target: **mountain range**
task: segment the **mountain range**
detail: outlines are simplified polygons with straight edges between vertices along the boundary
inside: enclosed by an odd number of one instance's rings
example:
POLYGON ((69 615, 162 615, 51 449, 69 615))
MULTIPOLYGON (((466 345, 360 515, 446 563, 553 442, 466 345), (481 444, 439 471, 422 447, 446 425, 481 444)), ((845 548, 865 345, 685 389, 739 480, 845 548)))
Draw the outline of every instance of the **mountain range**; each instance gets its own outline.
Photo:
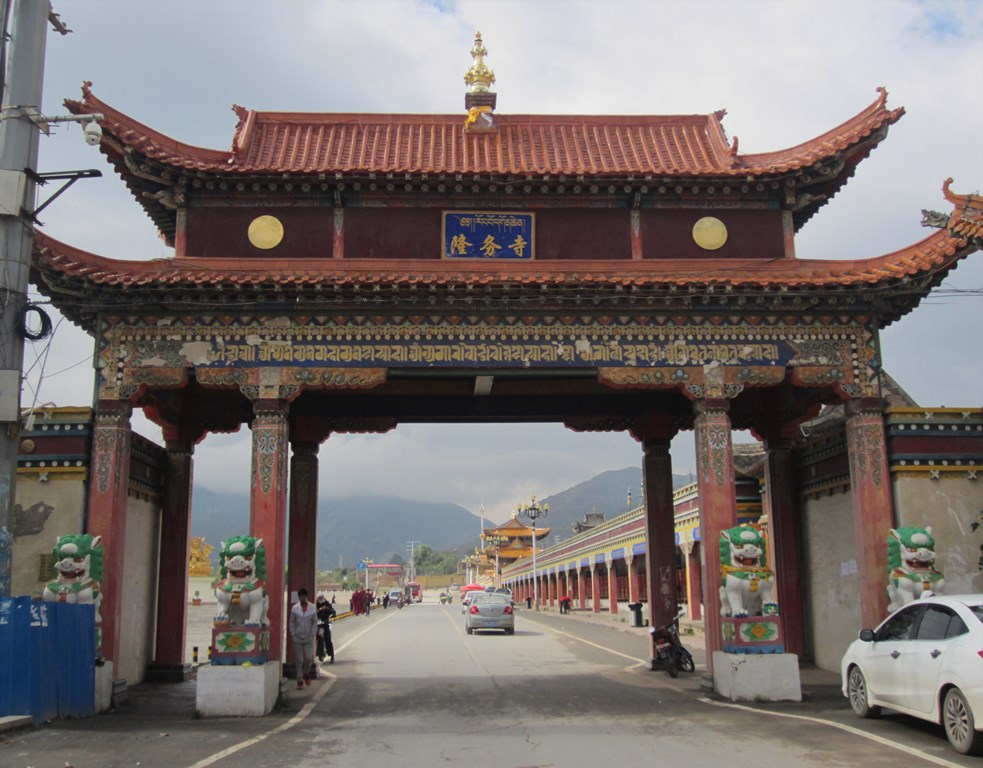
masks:
MULTIPOLYGON (((390 562, 395 554, 409 560, 410 548, 425 544, 438 551, 455 551, 463 556, 480 544, 481 518, 468 509, 452 503, 414 500, 382 495, 359 495, 347 497, 327 497, 319 499, 316 553, 317 570, 327 570, 337 567, 353 567, 360 559, 369 558, 377 563, 390 562)), ((641 468, 630 467, 605 472, 540 501, 549 505, 549 516, 537 520, 537 527, 549 527, 551 531, 546 543, 553 544, 573 535, 573 524, 592 512, 602 513, 608 520, 629 510, 629 493, 632 507, 641 502, 641 468)), ((193 495, 192 536, 204 538, 213 548, 212 561, 216 563, 221 540, 249 532, 249 499, 247 495, 217 493, 197 486, 193 495)), ((689 477, 673 475, 674 488, 690 482, 689 477)), ((484 527, 494 527, 495 523, 485 519, 484 527)))

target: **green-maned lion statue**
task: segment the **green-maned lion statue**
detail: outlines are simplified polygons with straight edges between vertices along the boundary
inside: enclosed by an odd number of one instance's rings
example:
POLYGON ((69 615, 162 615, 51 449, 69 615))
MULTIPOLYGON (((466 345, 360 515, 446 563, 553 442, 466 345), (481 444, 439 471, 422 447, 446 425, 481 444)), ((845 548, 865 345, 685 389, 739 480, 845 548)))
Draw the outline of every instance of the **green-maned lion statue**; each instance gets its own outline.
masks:
POLYGON ((739 618, 777 613, 777 604, 772 600, 773 572, 766 567, 766 546, 765 539, 760 529, 753 525, 744 524, 722 531, 720 537, 720 552, 722 584, 720 590, 721 616, 739 618))
POLYGON ((945 584, 942 573, 935 568, 936 552, 936 543, 931 534, 931 527, 900 527, 890 531, 888 539, 888 556, 889 582, 888 586, 889 610, 894 610, 916 599, 926 593, 938 594, 942 592, 945 584))
POLYGON ((266 558, 262 539, 248 536, 237 536, 221 543, 219 576, 213 585, 219 608, 215 621, 217 625, 228 624, 250 626, 265 626, 269 624, 268 613, 269 602, 266 585, 266 558))
POLYGON ((56 578, 45 585, 43 592, 43 600, 50 602, 83 603, 94 603, 96 608, 95 617, 96 624, 100 623, 101 581, 103 577, 103 558, 102 537, 85 534, 73 534, 59 537, 53 550, 54 564, 56 578))

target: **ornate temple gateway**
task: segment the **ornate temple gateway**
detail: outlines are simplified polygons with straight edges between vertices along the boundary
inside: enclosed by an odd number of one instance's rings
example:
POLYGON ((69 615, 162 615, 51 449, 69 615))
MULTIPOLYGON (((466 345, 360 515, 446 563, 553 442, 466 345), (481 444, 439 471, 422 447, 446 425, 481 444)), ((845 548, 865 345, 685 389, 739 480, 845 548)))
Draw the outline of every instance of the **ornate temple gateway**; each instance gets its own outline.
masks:
MULTIPOLYGON (((945 194, 956 209, 928 238, 896 253, 855 261, 796 259, 795 234, 846 182, 904 112, 887 106, 887 92, 842 125, 790 149, 747 155, 724 133, 723 114, 636 116, 512 115, 498 112, 480 35, 476 38, 463 113, 438 115, 261 112, 239 106, 231 150, 201 149, 161 134, 97 98, 88 82, 69 110, 103 115, 101 150, 175 252, 170 260, 130 261, 104 258, 39 235, 35 242, 32 281, 68 317, 98 341, 97 395, 87 533, 101 535, 107 566, 102 585, 103 645, 109 658, 119 655, 129 416, 138 407, 163 428, 169 460, 159 571, 186 580, 193 447, 209 432, 252 430, 251 534, 266 542, 269 595, 284 595, 284 566, 295 584, 313 584, 318 445, 335 432, 385 432, 404 422, 561 422, 574 430, 627 430, 641 443, 646 490, 647 594, 670 596, 650 603, 651 624, 662 625, 675 613, 674 537, 669 441, 680 430, 695 429, 705 562, 718 562, 717 533, 737 525, 730 431, 750 429, 765 441, 781 621, 788 650, 802 650, 803 627, 797 574, 798 502, 791 476, 791 436, 826 403, 845 403, 862 616, 868 626, 884 614, 885 541, 893 520, 878 377, 878 332, 914 307, 976 245, 956 221, 979 221, 978 199, 945 194)), ((156 664, 181 664, 187 584, 158 595, 156 664)), ((719 572, 706 570, 708 648, 719 648, 719 572)), ((270 600, 271 626, 283 626, 283 601, 270 600)), ((274 631, 270 658, 281 658, 282 638, 274 631)))

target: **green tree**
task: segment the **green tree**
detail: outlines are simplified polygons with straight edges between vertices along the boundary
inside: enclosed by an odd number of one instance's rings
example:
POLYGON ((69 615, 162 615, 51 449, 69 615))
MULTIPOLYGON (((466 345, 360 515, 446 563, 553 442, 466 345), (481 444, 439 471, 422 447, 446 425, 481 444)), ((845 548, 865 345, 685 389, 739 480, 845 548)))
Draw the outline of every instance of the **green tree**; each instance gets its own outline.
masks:
POLYGON ((433 550, 430 546, 423 544, 414 552, 414 562, 416 573, 420 575, 447 575, 455 573, 457 568, 458 555, 453 552, 442 552, 433 550))

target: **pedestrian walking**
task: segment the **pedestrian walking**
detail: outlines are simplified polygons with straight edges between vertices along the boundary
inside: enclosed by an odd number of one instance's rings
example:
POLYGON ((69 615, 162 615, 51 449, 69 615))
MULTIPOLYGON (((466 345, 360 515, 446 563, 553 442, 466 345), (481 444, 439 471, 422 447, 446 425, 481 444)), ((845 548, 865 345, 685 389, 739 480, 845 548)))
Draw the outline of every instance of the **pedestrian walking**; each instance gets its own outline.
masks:
POLYGON ((364 610, 365 591, 359 586, 352 595, 353 611, 354 615, 361 615, 364 610))
POLYGON ((316 633, 317 615, 315 606, 308 601, 308 591, 302 587, 297 591, 298 601, 292 607, 289 620, 289 631, 294 643, 297 685, 298 689, 310 685, 312 667, 314 663, 314 644, 316 633))
POLYGON ((335 656, 331 631, 330 621, 336 614, 335 610, 325 597, 319 596, 316 601, 317 627, 317 637, 316 654, 318 661, 322 661, 330 656, 330 663, 334 664, 335 656))

